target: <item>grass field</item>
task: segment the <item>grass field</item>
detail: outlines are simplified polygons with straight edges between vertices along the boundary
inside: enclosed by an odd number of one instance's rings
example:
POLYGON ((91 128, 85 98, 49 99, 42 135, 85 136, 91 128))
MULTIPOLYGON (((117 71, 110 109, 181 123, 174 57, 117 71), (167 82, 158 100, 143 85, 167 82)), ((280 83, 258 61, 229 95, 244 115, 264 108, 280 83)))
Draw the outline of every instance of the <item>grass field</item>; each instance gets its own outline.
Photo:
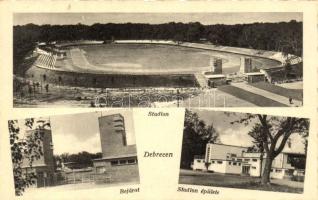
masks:
POLYGON ((259 82, 257 83, 252 83, 251 85, 253 86, 267 91, 284 96, 288 98, 290 97, 297 100, 302 101, 303 99, 303 90, 301 89, 290 89, 286 88, 271 84, 264 82, 259 82))
POLYGON ((282 183, 283 179, 278 185, 275 180, 270 180, 273 182, 269 185, 264 186, 260 184, 260 178, 256 177, 243 176, 237 175, 224 174, 214 173, 210 173, 188 170, 182 170, 181 168, 179 176, 179 184, 199 185, 208 186, 224 187, 237 188, 245 189, 260 190, 280 192, 299 193, 303 193, 303 187, 291 187, 292 183, 286 180, 286 184, 282 183))
POLYGON ((287 106, 283 104, 275 101, 271 99, 261 96, 245 90, 239 88, 234 86, 228 85, 226 86, 224 86, 218 87, 218 90, 225 92, 239 98, 247 101, 258 106, 267 107, 284 107, 287 106))
MULTIPOLYGON (((178 46, 146 44, 107 44, 105 45, 79 46, 85 52, 85 56, 89 63, 102 71, 103 69, 107 70, 111 69, 111 71, 122 71, 138 73, 190 73, 206 71, 211 69, 211 58, 217 57, 223 59, 223 73, 226 74, 239 71, 241 55, 229 53, 178 46)), ((269 59, 257 58, 253 58, 254 67, 259 68, 277 66, 278 62, 269 59)))

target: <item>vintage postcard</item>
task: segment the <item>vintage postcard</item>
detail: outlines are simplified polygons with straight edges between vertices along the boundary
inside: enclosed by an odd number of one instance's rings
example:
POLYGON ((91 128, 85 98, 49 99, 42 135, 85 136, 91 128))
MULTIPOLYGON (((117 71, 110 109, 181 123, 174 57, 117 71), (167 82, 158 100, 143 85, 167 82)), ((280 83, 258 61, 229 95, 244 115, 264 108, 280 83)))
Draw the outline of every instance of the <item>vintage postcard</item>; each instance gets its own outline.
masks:
POLYGON ((50 200, 63 199, 162 200, 213 199, 228 200, 232 199, 315 200, 318 194, 317 167, 317 116, 317 71, 318 3, 306 1, 176 1, 146 2, 132 1, 20 1, 0 1, 0 4, 0 158, 0 194, 3 199, 50 200))

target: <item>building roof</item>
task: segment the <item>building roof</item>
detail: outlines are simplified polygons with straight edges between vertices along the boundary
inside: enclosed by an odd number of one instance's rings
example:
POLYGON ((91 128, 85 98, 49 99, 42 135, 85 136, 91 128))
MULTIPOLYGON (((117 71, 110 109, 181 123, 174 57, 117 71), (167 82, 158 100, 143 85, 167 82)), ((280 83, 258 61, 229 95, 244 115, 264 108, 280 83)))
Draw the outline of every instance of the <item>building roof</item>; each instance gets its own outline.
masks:
POLYGON ((41 167, 46 167, 50 165, 44 164, 32 164, 32 167, 29 165, 24 165, 23 163, 22 168, 32 168, 41 167))
POLYGON ((250 147, 239 146, 235 145, 231 145, 218 143, 207 143, 210 144, 217 145, 228 146, 235 147, 244 148, 245 149, 250 147))
POLYGON ((102 115, 98 118, 109 117, 119 116, 123 118, 124 118, 122 114, 118 113, 115 114, 105 115, 100 114, 102 115))
POLYGON ((250 72, 248 73, 244 73, 244 75, 253 76, 261 75, 265 75, 264 72, 250 72))
POLYGON ((205 77, 209 79, 218 78, 224 78, 227 76, 223 74, 213 74, 211 75, 204 75, 205 77))
POLYGON ((284 151, 280 153, 286 154, 299 155, 305 155, 305 153, 301 152, 292 152, 284 151))
POLYGON ((124 154, 116 156, 109 156, 97 159, 92 160, 94 161, 97 161, 110 160, 125 158, 133 157, 137 157, 137 153, 132 153, 130 154, 124 154))

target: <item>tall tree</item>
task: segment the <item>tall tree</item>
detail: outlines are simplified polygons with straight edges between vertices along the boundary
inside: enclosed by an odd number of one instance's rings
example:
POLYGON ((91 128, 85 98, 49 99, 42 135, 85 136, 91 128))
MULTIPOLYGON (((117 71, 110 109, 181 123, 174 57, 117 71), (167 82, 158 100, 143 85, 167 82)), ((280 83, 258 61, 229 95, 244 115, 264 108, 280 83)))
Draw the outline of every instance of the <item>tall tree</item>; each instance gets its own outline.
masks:
MULTIPOLYGON (((263 126, 260 124, 258 123, 253 126, 253 128, 247 134, 253 138, 254 148, 255 146, 254 151, 261 153, 260 154, 260 166, 263 166, 264 150, 264 145, 263 141, 266 140, 266 134, 265 134, 263 126)), ((262 173, 262 167, 260 167, 260 176, 262 173)))
POLYGON ((253 137, 255 143, 259 145, 263 149, 266 154, 265 162, 261 180, 262 184, 270 184, 270 173, 272 166, 273 161, 283 150, 291 135, 296 134, 307 135, 309 131, 309 120, 304 118, 288 117, 280 117, 270 116, 258 114, 257 115, 251 114, 246 114, 246 116, 232 123, 242 123, 249 124, 255 118, 257 122, 249 133, 249 135, 253 137))
POLYGON ((204 121, 200 119, 197 113, 187 110, 186 109, 185 116, 183 135, 182 149, 181 160, 181 168, 190 168, 190 165, 193 160, 195 155, 203 155, 205 152, 206 144, 210 142, 213 143, 219 141, 219 135, 212 125, 207 125, 204 121))
POLYGON ((50 123, 46 121, 41 120, 35 121, 33 117, 25 120, 24 124, 25 128, 33 129, 35 130, 34 134, 25 135, 23 138, 24 133, 20 133, 21 129, 19 126, 18 120, 9 120, 8 125, 10 136, 11 155, 13 167, 13 172, 15 188, 15 192, 18 196, 22 195, 26 188, 35 183, 34 178, 35 180, 36 176, 33 172, 26 173, 23 169, 23 167, 28 167, 32 168, 33 161, 40 159, 43 154, 43 150, 41 145, 43 140, 43 129, 50 127, 50 123))

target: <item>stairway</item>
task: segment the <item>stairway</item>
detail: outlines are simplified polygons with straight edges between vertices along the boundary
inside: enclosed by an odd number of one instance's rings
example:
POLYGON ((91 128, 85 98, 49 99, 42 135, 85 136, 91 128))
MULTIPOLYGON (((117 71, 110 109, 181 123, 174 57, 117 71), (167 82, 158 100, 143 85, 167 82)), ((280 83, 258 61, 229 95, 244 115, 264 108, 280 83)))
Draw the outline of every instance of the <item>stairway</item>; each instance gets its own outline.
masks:
POLYGON ((195 73, 197 74, 194 74, 196 79, 199 84, 201 88, 206 88, 208 87, 208 83, 204 75, 200 73, 195 73))

